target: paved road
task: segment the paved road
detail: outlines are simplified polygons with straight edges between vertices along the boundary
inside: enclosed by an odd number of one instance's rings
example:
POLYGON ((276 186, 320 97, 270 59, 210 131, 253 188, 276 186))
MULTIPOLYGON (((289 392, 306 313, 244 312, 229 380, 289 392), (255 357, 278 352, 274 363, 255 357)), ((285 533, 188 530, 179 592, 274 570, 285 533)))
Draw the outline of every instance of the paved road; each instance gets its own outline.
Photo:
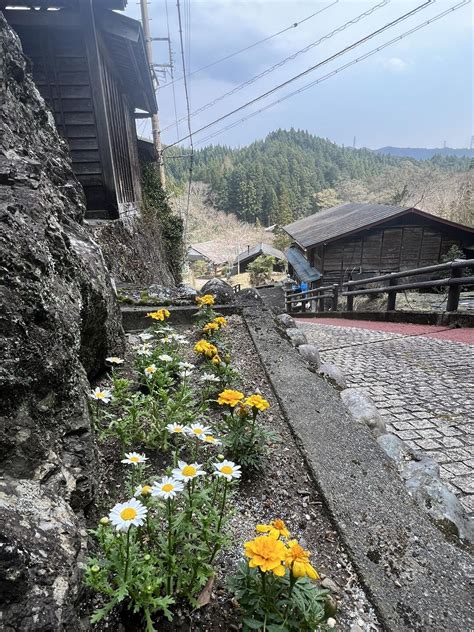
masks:
POLYGON ((350 386, 362 387, 374 401, 387 424, 387 429, 398 436, 412 448, 426 451, 440 466, 441 475, 469 512, 474 514, 474 330, 462 330, 440 331, 446 328, 417 325, 411 325, 326 319, 298 319, 299 326, 304 330, 310 342, 315 344, 320 350, 322 361, 336 364, 344 373, 350 386))

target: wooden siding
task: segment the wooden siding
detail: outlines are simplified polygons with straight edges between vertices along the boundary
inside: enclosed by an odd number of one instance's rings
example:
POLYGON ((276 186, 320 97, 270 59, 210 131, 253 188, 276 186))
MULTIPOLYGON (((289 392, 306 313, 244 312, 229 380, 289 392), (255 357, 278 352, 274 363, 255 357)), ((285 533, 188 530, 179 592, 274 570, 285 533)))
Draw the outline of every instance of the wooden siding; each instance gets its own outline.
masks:
MULTIPOLYGON (((323 273, 322 284, 331 283, 341 283, 347 280, 353 275, 371 276, 375 274, 399 271, 438 263, 442 255, 446 253, 453 244, 460 245, 461 241, 453 230, 419 218, 407 218, 402 223, 399 219, 370 230, 362 231, 359 235, 331 242, 324 247, 319 268, 323 273)), ((308 252, 308 258, 311 263, 319 259, 313 249, 308 252)))
POLYGON ((43 97, 52 110, 59 133, 66 139, 69 145, 74 173, 84 188, 86 196, 88 209, 106 209, 103 172, 100 156, 90 80, 84 42, 79 30, 70 28, 58 29, 43 27, 16 26, 24 50, 32 62, 33 77, 43 97))

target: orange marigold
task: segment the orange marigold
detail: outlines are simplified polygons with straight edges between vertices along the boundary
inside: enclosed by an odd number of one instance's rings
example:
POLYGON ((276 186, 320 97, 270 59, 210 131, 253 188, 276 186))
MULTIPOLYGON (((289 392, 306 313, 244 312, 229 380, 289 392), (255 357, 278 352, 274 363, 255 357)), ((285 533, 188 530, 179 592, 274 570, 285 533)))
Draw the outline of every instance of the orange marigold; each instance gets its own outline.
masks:
POLYGON ((218 404, 223 405, 227 405, 233 408, 244 398, 244 394, 236 390, 226 389, 220 393, 217 400, 218 404))
POLYGON ((259 568, 263 572, 271 571, 276 575, 281 577, 285 575, 285 567, 282 565, 286 558, 287 552, 286 548, 282 541, 270 536, 259 536, 252 540, 244 544, 245 555, 249 558, 249 568, 259 568))
POLYGON ((258 394, 254 394, 248 397, 247 397, 244 403, 248 406, 256 409, 260 411, 263 411, 269 408, 270 406, 269 402, 262 397, 262 396, 258 394))
POLYGON ((146 316, 159 321, 163 321, 170 317, 170 313, 168 309, 163 308, 153 312, 147 313, 146 316))
POLYGON ((312 565, 310 564, 309 559, 310 553, 306 550, 295 540, 292 540, 287 543, 286 564, 289 568, 293 576, 297 578, 306 576, 314 580, 319 579, 319 575, 312 565))

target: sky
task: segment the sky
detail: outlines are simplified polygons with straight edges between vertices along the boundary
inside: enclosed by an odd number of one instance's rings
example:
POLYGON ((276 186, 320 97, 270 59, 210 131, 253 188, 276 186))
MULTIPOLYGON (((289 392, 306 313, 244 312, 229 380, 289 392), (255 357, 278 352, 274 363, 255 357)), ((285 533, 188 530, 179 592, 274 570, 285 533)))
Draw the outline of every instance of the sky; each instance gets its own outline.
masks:
MULTIPOLYGON (((388 145, 407 147, 469 146, 473 129, 473 6, 469 4, 303 91, 218 134, 219 130, 328 74, 457 4, 462 0, 437 0, 407 19, 250 106, 203 131, 198 130, 251 100, 326 59, 420 5, 427 0, 324 0, 180 0, 185 61, 192 112, 217 99, 217 103, 190 118, 195 148, 218 143, 233 146, 244 146, 278 128, 302 129, 340 144, 361 147, 377 148, 388 145), (312 44, 316 45, 229 96, 221 96, 312 44), (201 68, 269 36, 267 41, 206 69, 201 68), (295 23, 299 24, 276 37, 271 36, 295 23), (358 19, 364 13, 381 4, 371 14, 358 19)), ((174 63, 176 111, 179 119, 186 116, 186 108, 176 0, 149 0, 152 37, 166 37, 169 29, 174 63)), ((163 143, 174 143, 188 134, 186 119, 176 124, 173 91, 169 73, 160 79, 158 98, 163 143)), ((154 63, 168 63, 167 42, 155 41, 154 63)), ((139 19, 138 3, 130 1, 125 14, 139 19)), ((138 123, 139 134, 149 135, 148 123, 138 123)), ((180 143, 189 147, 189 138, 180 143)))

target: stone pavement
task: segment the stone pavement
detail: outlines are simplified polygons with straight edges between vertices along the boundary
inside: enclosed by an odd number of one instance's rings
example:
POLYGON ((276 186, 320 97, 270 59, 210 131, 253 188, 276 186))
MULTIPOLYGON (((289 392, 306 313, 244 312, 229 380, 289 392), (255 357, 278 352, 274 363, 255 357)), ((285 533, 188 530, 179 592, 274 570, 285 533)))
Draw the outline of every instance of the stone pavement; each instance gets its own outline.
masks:
POLYGON ((344 372, 349 386, 358 387, 366 391, 375 403, 386 423, 388 430, 396 435, 412 448, 425 451, 440 465, 441 475, 451 490, 458 495, 469 514, 474 512, 474 344, 431 337, 436 327, 419 326, 418 333, 396 333, 397 325, 390 331, 379 331, 380 323, 373 322, 369 330, 367 320, 360 328, 354 320, 347 326, 329 324, 329 318, 322 325, 320 320, 298 319, 299 327, 304 330, 310 343, 315 344, 319 349, 322 361, 335 364, 344 372), (419 335, 422 330, 429 335, 419 335))

